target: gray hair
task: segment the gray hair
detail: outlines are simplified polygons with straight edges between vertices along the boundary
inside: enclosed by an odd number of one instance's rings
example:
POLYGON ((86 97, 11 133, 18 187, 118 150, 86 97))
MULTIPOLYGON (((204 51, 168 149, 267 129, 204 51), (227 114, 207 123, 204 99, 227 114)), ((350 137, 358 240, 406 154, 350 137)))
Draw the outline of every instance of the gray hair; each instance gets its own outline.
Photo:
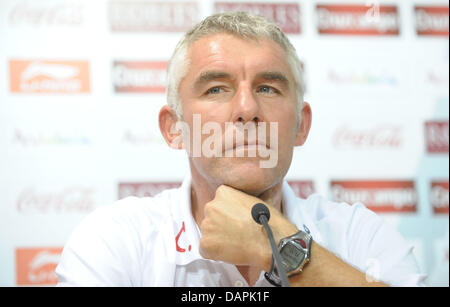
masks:
POLYGON ((169 61, 167 73, 167 100, 168 104, 174 111, 180 120, 182 116, 182 109, 178 91, 179 85, 182 79, 187 73, 190 64, 187 55, 188 48, 196 41, 207 36, 219 33, 228 33, 244 39, 250 39, 257 40, 263 38, 269 38, 279 44, 286 53, 288 63, 290 67, 295 80, 298 105, 298 123, 300 123, 304 92, 303 75, 301 64, 295 49, 286 36, 277 25, 263 17, 244 12, 225 12, 212 15, 206 18, 187 32, 177 45, 173 54, 169 61))

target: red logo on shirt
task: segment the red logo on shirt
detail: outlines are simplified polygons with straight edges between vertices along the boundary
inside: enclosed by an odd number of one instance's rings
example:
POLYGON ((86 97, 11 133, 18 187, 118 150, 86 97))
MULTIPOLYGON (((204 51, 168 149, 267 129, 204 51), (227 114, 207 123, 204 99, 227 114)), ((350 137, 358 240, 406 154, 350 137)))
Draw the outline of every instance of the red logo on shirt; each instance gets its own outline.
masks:
MULTIPOLYGON (((183 220, 182 225, 182 226, 180 230, 175 239, 176 243, 176 251, 179 252, 183 253, 187 250, 184 248, 180 247, 178 243, 181 235, 184 231, 185 233, 185 224, 183 220)), ((192 250, 191 249, 191 245, 188 246, 188 251, 192 250)))

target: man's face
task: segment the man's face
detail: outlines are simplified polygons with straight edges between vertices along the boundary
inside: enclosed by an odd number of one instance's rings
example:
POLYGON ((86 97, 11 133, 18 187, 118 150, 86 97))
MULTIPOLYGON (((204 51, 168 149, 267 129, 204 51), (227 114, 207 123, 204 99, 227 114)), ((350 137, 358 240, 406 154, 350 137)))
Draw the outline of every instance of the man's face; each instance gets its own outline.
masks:
MULTIPOLYGON (((200 116, 202 125, 208 122, 214 122, 220 124, 223 143, 221 151, 218 155, 211 157, 189 155, 191 172, 203 177, 210 184, 216 186, 225 184, 254 195, 258 195, 281 181, 290 166, 298 128, 298 111, 295 82, 283 49, 276 43, 268 39, 258 40, 244 40, 228 34, 215 34, 196 41, 188 50, 189 69, 185 77, 180 81, 179 96, 182 103, 183 121, 189 125, 191 142, 194 134, 194 115, 200 116), (268 159, 259 155, 253 156, 247 153, 255 149, 255 145, 246 145, 234 148, 225 145, 225 133, 237 133, 238 125, 249 123, 266 123, 266 146, 272 146, 272 152, 277 154, 273 167, 263 168, 260 162, 268 159), (270 123, 277 125, 277 130, 270 130, 270 123), (270 138, 277 138, 277 142, 270 142, 270 138)), ((202 144, 211 134, 201 134, 202 144)))

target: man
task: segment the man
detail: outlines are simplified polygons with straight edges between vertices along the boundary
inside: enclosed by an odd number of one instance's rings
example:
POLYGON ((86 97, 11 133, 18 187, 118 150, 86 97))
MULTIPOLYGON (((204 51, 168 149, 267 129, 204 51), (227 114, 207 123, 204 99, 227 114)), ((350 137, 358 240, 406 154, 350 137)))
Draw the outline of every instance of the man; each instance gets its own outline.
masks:
POLYGON ((386 226, 380 218, 360 204, 351 205, 330 202, 314 195, 306 200, 297 198, 284 179, 291 163, 294 147, 305 144, 311 124, 311 107, 303 98, 302 74, 295 49, 277 26, 261 17, 245 13, 223 13, 208 17, 186 34, 177 46, 168 68, 168 104, 161 109, 159 119, 161 132, 170 147, 187 150, 191 173, 179 189, 168 190, 152 198, 129 197, 93 212, 76 229, 65 247, 57 271, 60 285, 175 286, 264 286, 281 285, 281 273, 274 263, 268 237, 264 228, 253 220, 251 210, 256 203, 266 204, 270 211, 270 225, 280 252, 291 286, 402 286, 421 285, 424 277, 419 274, 412 250, 395 231, 386 226))

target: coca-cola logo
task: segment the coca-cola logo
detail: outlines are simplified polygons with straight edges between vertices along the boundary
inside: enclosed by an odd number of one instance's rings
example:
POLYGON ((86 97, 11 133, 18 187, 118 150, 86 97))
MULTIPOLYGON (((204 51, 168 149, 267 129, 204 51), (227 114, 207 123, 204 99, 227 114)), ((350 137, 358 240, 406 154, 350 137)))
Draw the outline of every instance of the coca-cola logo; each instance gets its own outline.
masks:
POLYGON ((108 4, 108 17, 111 31, 116 32, 185 32, 199 21, 200 14, 198 4, 193 2, 159 1, 161 2, 114 0, 110 0, 108 4))
POLYGON ((306 180, 302 181, 288 181, 288 183, 294 192, 294 193, 297 197, 305 199, 312 194, 315 193, 315 189, 313 181, 309 180, 306 180))
POLYGON ((370 180, 352 181, 331 181, 331 191, 332 199, 337 202, 344 202, 351 205, 358 202, 363 203, 366 207, 375 212, 384 213, 416 212, 417 208, 418 198, 415 186, 413 181, 370 180))
POLYGON ((125 183, 119 183, 118 188, 118 200, 129 196, 144 197, 151 197, 156 195, 165 190, 169 189, 178 188, 181 184, 181 182, 129 182, 125 183))
POLYGON ((446 181, 432 181, 430 189, 430 201, 432 209, 435 214, 449 214, 449 180, 446 181))
POLYGON ((432 121, 425 121, 425 137, 426 149, 428 153, 436 154, 443 153, 449 153, 449 120, 440 121, 434 120, 432 121))
POLYGON ((444 36, 449 36, 449 6, 415 6, 415 11, 416 33, 419 35, 444 36))
POLYGON ((350 35, 399 35, 399 18, 396 6, 378 5, 373 6, 357 5, 316 5, 317 19, 317 23, 319 34, 350 35))
POLYGON ((115 61, 113 64, 113 83, 115 92, 140 93, 165 93, 167 61, 151 62, 150 61, 144 62, 137 62, 115 61))
POLYGON ((94 189, 85 187, 75 186, 65 188, 58 191, 47 192, 38 190, 36 188, 30 187, 25 189, 17 196, 16 207, 19 212, 24 213, 85 213, 94 209, 94 203, 93 199, 94 193, 94 189))
POLYGON ((300 34, 301 30, 300 15, 300 9, 298 3, 280 3, 274 2, 270 3, 256 2, 214 2, 214 12, 219 13, 229 11, 243 11, 266 17, 268 19, 276 23, 285 34, 300 34))
POLYGON ((44 26, 78 26, 82 24, 84 16, 83 15, 83 5, 78 1, 21 1, 13 6, 8 15, 8 21, 10 26, 27 25, 35 27, 44 26))
POLYGON ((58 279, 55 270, 59 262, 62 248, 50 248, 41 247, 37 248, 16 248, 16 281, 18 285, 53 285, 57 283, 58 279))
POLYGON ((336 130, 332 137, 332 144, 337 149, 397 149, 403 145, 403 131, 402 127, 397 125, 383 124, 375 127, 364 129, 358 129, 345 125, 338 128, 336 130))

